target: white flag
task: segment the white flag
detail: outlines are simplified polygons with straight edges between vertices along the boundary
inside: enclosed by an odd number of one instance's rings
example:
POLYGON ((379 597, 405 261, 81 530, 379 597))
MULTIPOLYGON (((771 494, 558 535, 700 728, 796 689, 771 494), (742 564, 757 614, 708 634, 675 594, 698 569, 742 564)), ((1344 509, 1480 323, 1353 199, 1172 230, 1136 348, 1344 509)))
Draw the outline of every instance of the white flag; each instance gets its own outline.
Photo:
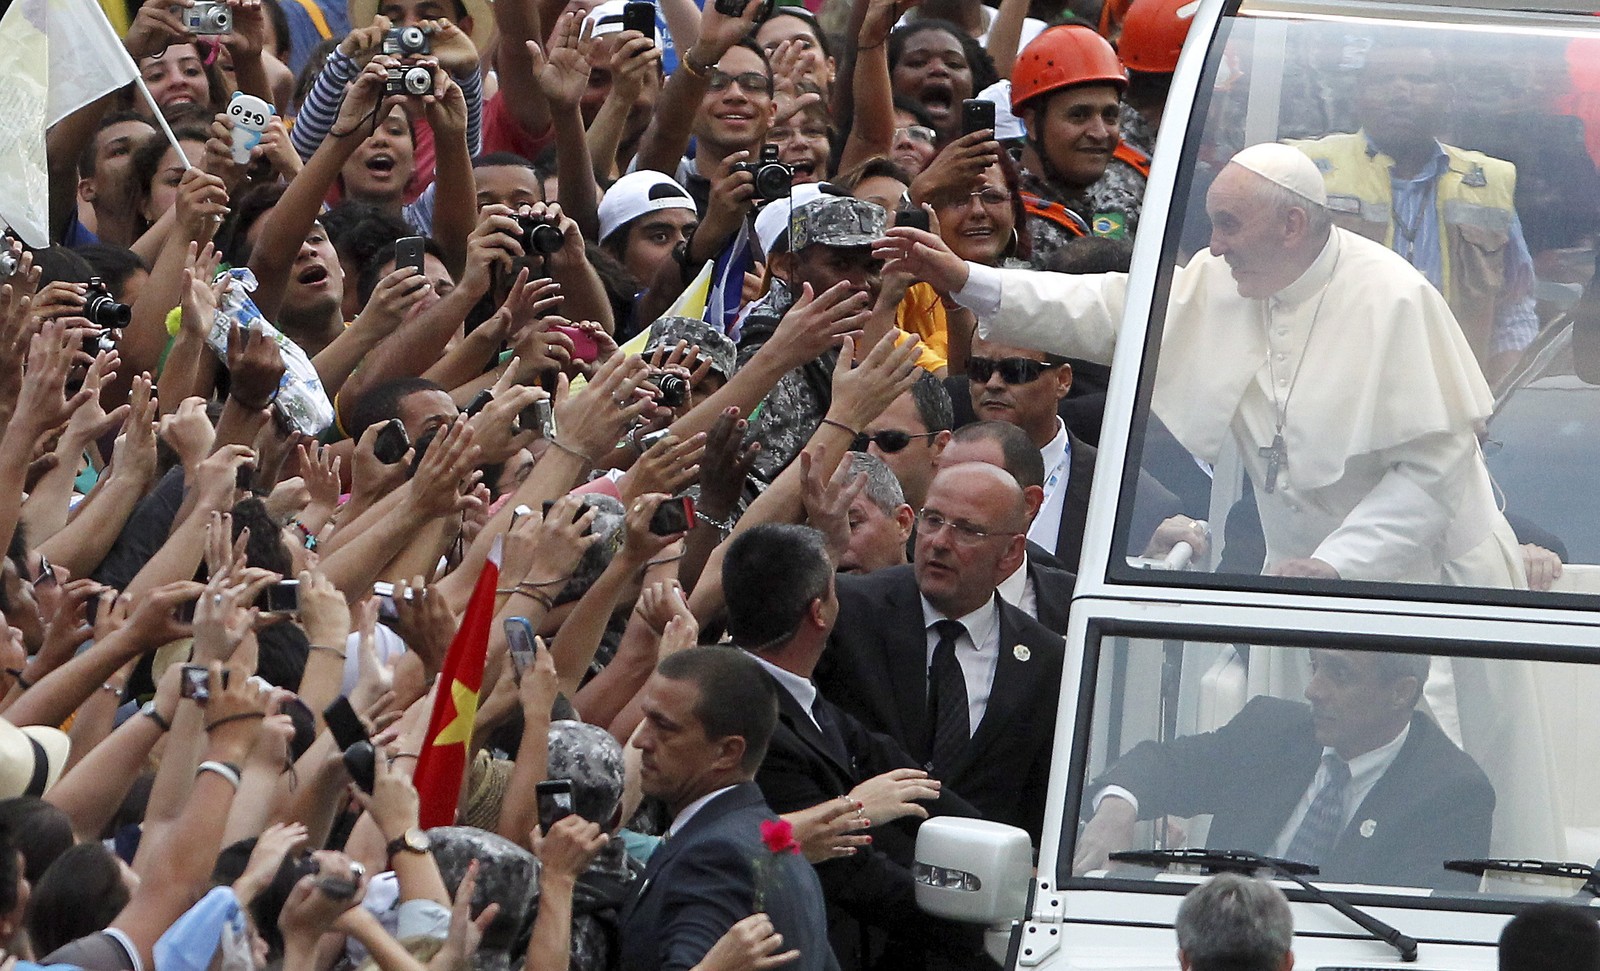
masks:
POLYGON ((47 246, 49 206, 45 130, 77 109, 137 79, 137 69, 96 0, 15 0, 0 20, 0 120, 0 218, 33 247, 47 246))

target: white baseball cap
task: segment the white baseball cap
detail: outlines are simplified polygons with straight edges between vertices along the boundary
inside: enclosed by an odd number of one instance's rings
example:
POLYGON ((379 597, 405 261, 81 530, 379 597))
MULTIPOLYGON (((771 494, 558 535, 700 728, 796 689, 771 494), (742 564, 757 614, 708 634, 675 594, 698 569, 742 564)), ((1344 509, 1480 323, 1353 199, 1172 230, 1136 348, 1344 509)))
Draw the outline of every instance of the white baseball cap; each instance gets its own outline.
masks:
MULTIPOLYGON (((597 38, 612 33, 621 32, 624 9, 627 0, 606 0, 591 9, 585 19, 592 24, 592 36, 597 38)), ((663 38, 658 20, 654 33, 654 44, 658 49, 663 47, 663 38)))
POLYGON ((766 204, 760 211, 755 220, 755 232, 764 254, 787 251, 787 236, 793 211, 823 194, 823 183, 803 183, 792 186, 790 197, 776 199, 766 204))
POLYGON ((603 242, 618 229, 635 219, 648 213, 668 209, 682 209, 698 211, 694 200, 682 186, 670 177, 660 172, 641 170, 624 175, 607 190, 598 207, 599 229, 599 241, 603 242))

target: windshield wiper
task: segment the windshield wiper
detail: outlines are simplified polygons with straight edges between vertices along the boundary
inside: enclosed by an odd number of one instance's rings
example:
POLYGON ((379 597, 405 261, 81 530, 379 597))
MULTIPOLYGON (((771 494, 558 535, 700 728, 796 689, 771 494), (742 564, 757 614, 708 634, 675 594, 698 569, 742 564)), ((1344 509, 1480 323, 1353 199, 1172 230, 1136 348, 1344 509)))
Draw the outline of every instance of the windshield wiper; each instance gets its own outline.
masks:
POLYGON ((1446 869, 1481 877, 1489 871, 1548 876, 1584 880, 1579 892, 1600 898, 1600 867, 1572 862, 1557 862, 1534 859, 1462 859, 1446 861, 1443 865, 1446 869))
POLYGON ((1111 853, 1110 860, 1157 867, 1180 865, 1199 866, 1213 872, 1231 872, 1250 873, 1263 868, 1271 870, 1300 886, 1314 899, 1331 907, 1365 930, 1375 938, 1393 947, 1403 962, 1415 962, 1418 955, 1418 942, 1392 926, 1368 914, 1342 898, 1327 891, 1306 880, 1301 874, 1319 874, 1318 867, 1309 864, 1270 857, 1248 851, 1182 848, 1169 850, 1123 851, 1111 853))

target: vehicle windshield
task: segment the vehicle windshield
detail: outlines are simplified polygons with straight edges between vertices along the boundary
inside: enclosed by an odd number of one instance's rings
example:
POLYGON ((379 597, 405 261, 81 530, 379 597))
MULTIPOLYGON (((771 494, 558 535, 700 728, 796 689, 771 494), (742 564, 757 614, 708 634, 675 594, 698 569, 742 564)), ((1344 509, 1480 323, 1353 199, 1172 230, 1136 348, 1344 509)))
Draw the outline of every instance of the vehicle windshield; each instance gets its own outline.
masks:
POLYGON ((1098 689, 1087 731, 1083 791, 1067 815, 1063 844, 1074 844, 1073 871, 1078 876, 1155 880, 1157 870, 1107 861, 1112 851, 1185 848, 1247 851, 1315 865, 1322 885, 1405 888, 1447 896, 1514 895, 1572 897, 1583 880, 1469 875, 1444 868, 1446 860, 1504 858, 1592 863, 1600 854, 1600 777, 1589 744, 1600 724, 1589 701, 1600 689, 1600 665, 1585 663, 1410 654, 1346 647, 1312 648, 1091 634, 1098 689))
POLYGON ((1119 580, 1355 592, 1349 581, 1437 585, 1411 595, 1483 599, 1483 589, 1600 593, 1600 523, 1590 502, 1600 455, 1595 386, 1600 376, 1600 304, 1589 298, 1600 227, 1600 36, 1592 17, 1275 0, 1223 19, 1185 141, 1157 285, 1111 572, 1119 580), (1199 550, 1186 574, 1149 575, 1180 542, 1199 550))

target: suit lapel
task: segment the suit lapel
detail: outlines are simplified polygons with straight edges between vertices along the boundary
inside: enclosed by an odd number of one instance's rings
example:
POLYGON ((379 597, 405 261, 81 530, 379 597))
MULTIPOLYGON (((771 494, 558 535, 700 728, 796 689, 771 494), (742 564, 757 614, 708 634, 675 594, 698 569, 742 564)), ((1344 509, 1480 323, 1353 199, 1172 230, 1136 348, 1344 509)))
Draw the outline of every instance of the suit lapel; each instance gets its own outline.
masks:
POLYGON ((920 762, 928 760, 927 690, 927 644, 920 599, 913 572, 906 571, 901 581, 889 589, 888 609, 884 612, 881 642, 890 681, 890 688, 902 729, 901 736, 909 752, 920 762))
POLYGON ((1000 743, 1007 725, 1025 705, 1029 685, 1036 682, 1030 676, 1031 649, 1021 643, 1015 624, 1008 615, 1007 605, 1000 606, 997 664, 984 715, 958 764, 962 769, 975 756, 1000 743))
POLYGON ((797 737, 819 756, 825 759, 843 775, 849 776, 849 767, 840 761, 823 735, 798 701, 781 685, 777 685, 779 701, 779 718, 797 737))
POLYGON ((1068 569, 1076 569, 1079 562, 1097 450, 1069 433, 1068 440, 1071 451, 1066 492, 1063 498, 1062 511, 1055 552, 1056 558, 1066 564, 1068 569))

